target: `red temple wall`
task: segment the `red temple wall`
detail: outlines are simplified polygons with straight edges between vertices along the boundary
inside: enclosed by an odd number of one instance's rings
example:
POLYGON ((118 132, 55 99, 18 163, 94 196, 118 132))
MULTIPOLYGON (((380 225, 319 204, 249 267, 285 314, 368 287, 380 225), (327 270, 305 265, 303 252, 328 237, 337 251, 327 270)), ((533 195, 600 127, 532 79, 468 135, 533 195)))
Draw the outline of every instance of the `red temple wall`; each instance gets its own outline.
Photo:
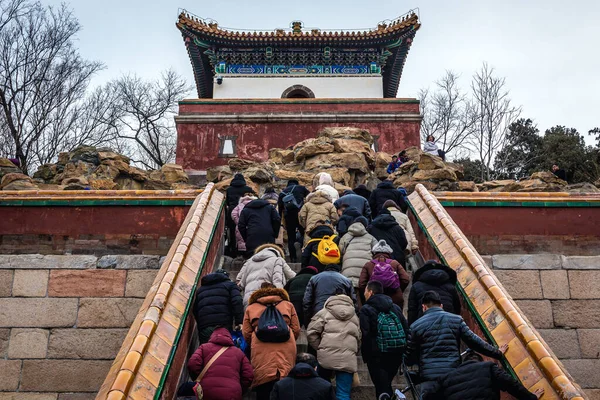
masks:
POLYGON ((420 120, 413 118, 419 114, 419 102, 406 103, 386 102, 317 103, 313 104, 305 102, 296 104, 288 101, 269 103, 243 102, 239 101, 235 104, 215 104, 200 101, 199 104, 180 104, 180 116, 235 115, 247 114, 264 115, 251 122, 230 122, 218 123, 178 121, 177 128, 178 134, 176 162, 188 170, 204 170, 209 167, 227 164, 228 158, 219 157, 219 137, 236 136, 236 153, 238 157, 260 161, 267 161, 269 148, 285 148, 305 139, 316 137, 318 131, 325 127, 338 126, 347 126, 368 129, 373 136, 378 136, 378 151, 397 152, 409 146, 419 146, 420 120), (365 122, 319 122, 301 121, 295 116, 301 116, 306 113, 336 115, 352 114, 361 116, 365 122), (411 117, 404 120, 386 121, 377 120, 377 114, 405 114, 411 117), (284 114, 289 119, 272 122, 266 119, 274 114, 284 114), (369 122, 369 115, 373 115, 373 119, 369 122))

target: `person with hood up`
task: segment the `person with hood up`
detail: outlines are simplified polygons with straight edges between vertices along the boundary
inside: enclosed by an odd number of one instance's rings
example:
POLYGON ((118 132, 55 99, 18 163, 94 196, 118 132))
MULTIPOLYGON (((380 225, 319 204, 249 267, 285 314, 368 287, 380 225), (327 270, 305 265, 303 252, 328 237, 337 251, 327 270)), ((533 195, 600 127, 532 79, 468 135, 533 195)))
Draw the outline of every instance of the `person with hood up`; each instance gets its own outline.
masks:
POLYGON ((326 379, 335 375, 337 400, 350 400, 350 395, 354 373, 358 372, 357 359, 361 335, 359 322, 352 299, 338 289, 338 293, 330 297, 325 303, 324 308, 313 317, 307 329, 307 336, 308 342, 317 352, 317 357, 320 367, 319 375, 326 379))
POLYGON ((296 235, 298 231, 300 233, 300 237, 304 237, 304 228, 299 222, 299 213, 304 203, 305 199, 310 193, 306 187, 299 184, 298 180, 294 179, 289 179, 286 188, 283 189, 278 198, 278 208, 280 215, 284 218, 285 224, 285 228, 287 232, 288 248, 291 262, 297 262, 297 252, 295 244, 297 243, 296 235), (292 194, 296 202, 289 203, 287 207, 283 200, 288 194, 292 194))
POLYGON ((384 240, 393 251, 392 258, 399 262, 404 267, 406 264, 406 259, 405 255, 408 243, 405 233, 396 220, 387 209, 383 209, 377 217, 372 222, 369 228, 369 233, 379 241, 384 240))
POLYGON ((281 219, 275 208, 268 201, 260 199, 249 201, 243 209, 240 215, 238 226, 241 235, 246 245, 246 251, 247 255, 252 254, 257 247, 267 243, 275 243, 277 237, 278 237, 281 225, 281 219))
POLYGON ((254 369, 254 379, 252 386, 257 395, 257 400, 268 400, 275 384, 282 378, 286 377, 293 367, 296 359, 296 340, 300 333, 300 327, 297 315, 287 293, 283 289, 275 288, 271 284, 264 282, 260 289, 254 292, 249 300, 249 304, 245 312, 242 331, 245 339, 251 348, 251 362, 254 369), (285 342, 280 343, 272 342, 261 342, 256 335, 259 318, 269 305, 274 305, 282 316, 289 328, 290 334, 289 339, 285 342))
POLYGON ((336 400, 335 393, 331 383, 319 377, 316 371, 318 366, 315 356, 307 353, 301 353, 297 355, 296 364, 287 377, 276 383, 271 393, 270 400, 336 400))
POLYGON ((353 190, 354 193, 364 198, 368 201, 369 200, 371 195, 371 191, 363 184, 362 184, 360 185, 359 185, 355 188, 353 190))
POLYGON ((204 396, 203 400, 242 400, 243 393, 249 388, 254 378, 253 368, 244 354, 239 348, 235 347, 230 333, 227 329, 220 327, 213 332, 208 343, 202 344, 194 353, 188 361, 188 370, 192 379, 197 379, 202 372, 204 373, 200 381, 204 396), (210 367, 204 371, 210 360, 222 349, 226 349, 214 361, 210 367))
POLYGON ((235 231, 236 237, 237 251, 241 253, 246 253, 247 250, 245 242, 240 232, 238 227, 241 213, 245 206, 252 201, 258 198, 252 193, 247 193, 239 199, 239 204, 231 211, 231 217, 236 226, 235 231))
POLYGON ((307 196, 306 200, 299 213, 299 224, 305 228, 304 247, 310 239, 309 235, 317 225, 323 221, 328 222, 333 226, 337 225, 338 217, 336 209, 332 202, 331 197, 326 191, 318 190, 307 196))
POLYGON ((228 247, 231 254, 235 257, 235 247, 236 239, 235 235, 236 229, 236 225, 232 219, 231 216, 233 210, 239 203, 240 198, 246 193, 254 193, 253 189, 247 185, 242 173, 236 173, 230 183, 230 185, 226 190, 226 223, 228 230, 228 247))
POLYGON ((408 319, 410 326, 424 314, 421 306, 423 295, 428 291, 434 291, 438 293, 440 297, 445 311, 455 314, 460 315, 461 311, 461 304, 456 287, 457 275, 453 269, 443 264, 431 260, 427 262, 413 274, 413 284, 409 295, 408 304, 408 319))
POLYGON ((337 224, 336 231, 341 239, 347 233, 350 226, 356 218, 363 216, 357 208, 353 207, 343 204, 338 210, 339 219, 337 224))
POLYGON ((436 397, 448 400, 500 400, 501 396, 500 391, 507 392, 516 399, 521 400, 537 400, 544 392, 543 388, 538 389, 532 393, 525 388, 522 383, 511 376, 495 363, 488 361, 484 361, 481 355, 469 349, 466 353, 461 364, 455 369, 437 380, 437 384, 436 397))
POLYGON ((329 194, 332 202, 339 199, 339 193, 335 188, 335 184, 330 174, 325 172, 321 172, 316 175, 315 178, 319 177, 318 178, 318 185, 314 189, 314 191, 322 190, 329 194))
POLYGON ((219 326, 231 329, 235 326, 240 328, 243 320, 243 304, 241 295, 238 286, 229 279, 229 273, 222 269, 220 269, 215 272, 204 276, 201 280, 201 285, 196 292, 193 308, 193 313, 196 320, 200 344, 206 343, 211 336, 213 331, 219 326))
POLYGON ((401 264, 391 258, 392 249, 384 240, 380 240, 372 249, 373 259, 368 261, 362 268, 359 280, 359 288, 361 292, 365 291, 368 284, 374 278, 374 271, 376 264, 385 265, 389 265, 398 278, 399 284, 399 288, 395 289, 384 285, 384 294, 390 297, 394 303, 403 309, 404 302, 404 298, 403 294, 410 281, 410 277, 401 264))
POLYGON ((367 232, 368 220, 364 217, 358 217, 350 226, 346 235, 340 240, 339 247, 342 254, 342 269, 341 273, 352 281, 353 286, 357 291, 359 287, 359 279, 363 268, 365 264, 373 259, 372 248, 377 244, 377 240, 367 232))
POLYGON ((345 190, 340 198, 334 202, 334 206, 339 210, 342 205, 346 205, 349 207, 355 207, 362 215, 368 219, 372 218, 371 217, 371 210, 367 199, 355 193, 351 190, 345 190))
POLYGON ((312 266, 307 266, 299 271, 294 278, 290 279, 286 285, 285 289, 289 295, 291 301, 295 308, 301 326, 305 326, 311 321, 305 321, 302 302, 303 302, 304 294, 309 281, 312 277, 318 273, 317 267, 312 266))
POLYGON ((332 226, 324 221, 318 221, 313 230, 308 232, 309 234, 309 239, 302 253, 301 262, 301 267, 314 266, 320 272, 324 271, 325 265, 321 263, 316 255, 318 252, 318 248, 320 241, 318 240, 310 241, 314 239, 321 239, 327 236, 331 237, 336 236, 332 239, 337 245, 340 239, 335 233, 332 226))
POLYGON ((277 288, 283 288, 289 279, 293 278, 296 275, 286 262, 284 256, 283 250, 279 247, 273 244, 266 244, 256 248, 255 255, 246 261, 242 267, 236 278, 236 283, 244 292, 243 302, 246 307, 251 296, 256 290, 260 289, 262 282, 268 282, 272 284, 277 288))
POLYGON ((406 238, 408 243, 407 246, 407 250, 414 254, 419 250, 418 241, 416 237, 408 216, 400 210, 400 207, 396 203, 391 200, 389 200, 384 203, 383 208, 388 210, 391 214, 396 220, 405 233, 406 238))
POLYGON ((380 213, 386 200, 391 200, 398 204, 403 212, 407 212, 408 206, 402 195, 394 186, 392 181, 388 180, 385 180, 378 184, 376 189, 371 194, 369 201, 370 206, 373 218, 377 217, 380 213))
POLYGON ((352 299, 353 303, 356 303, 356 298, 351 281, 340 273, 341 269, 340 265, 334 264, 328 264, 324 271, 312 277, 309 281, 303 299, 303 308, 305 321, 309 321, 317 313, 322 310, 328 298, 339 292, 348 296, 352 299))
POLYGON ((378 321, 380 313, 393 313, 400 323, 405 335, 408 335, 408 326, 401 309, 397 305, 393 303, 389 296, 383 294, 383 288, 380 282, 376 281, 372 281, 367 286, 365 292, 366 302, 361 309, 359 315, 362 338, 361 352, 363 360, 367 365, 370 377, 375 387, 376 393, 376 398, 380 398, 383 393, 387 393, 390 397, 394 394, 391 384, 398 371, 402 361, 402 354, 395 351, 389 352, 382 352, 377 342, 378 333, 378 321))

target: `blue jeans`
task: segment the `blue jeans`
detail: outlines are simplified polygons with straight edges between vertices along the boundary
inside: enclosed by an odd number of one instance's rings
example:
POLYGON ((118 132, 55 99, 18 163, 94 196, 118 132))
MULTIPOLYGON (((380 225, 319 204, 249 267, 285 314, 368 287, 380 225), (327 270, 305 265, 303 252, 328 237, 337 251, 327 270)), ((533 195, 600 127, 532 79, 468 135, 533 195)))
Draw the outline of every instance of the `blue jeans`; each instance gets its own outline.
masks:
POLYGON ((353 374, 348 372, 340 371, 335 371, 336 381, 336 394, 337 400, 350 400, 350 395, 352 386, 353 378, 353 374))

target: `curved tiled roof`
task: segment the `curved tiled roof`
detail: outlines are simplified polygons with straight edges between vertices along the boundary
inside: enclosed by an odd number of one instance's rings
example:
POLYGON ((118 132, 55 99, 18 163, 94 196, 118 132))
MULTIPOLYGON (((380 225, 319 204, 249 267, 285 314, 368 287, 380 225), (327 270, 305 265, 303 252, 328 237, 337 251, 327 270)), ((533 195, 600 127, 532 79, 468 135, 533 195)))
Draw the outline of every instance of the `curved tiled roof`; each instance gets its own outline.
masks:
MULTIPOLYGON (((583 400, 587 397, 511 297, 497 278, 440 203, 434 194, 429 193, 420 183, 409 197, 411 208, 424 232, 426 232, 430 242, 442 260, 457 272, 458 282, 474 311, 480 318, 484 328, 490 335, 498 346, 509 345, 505 358, 528 391, 544 388, 543 400, 557 399, 583 400)), ((543 193, 530 193, 532 195, 549 198, 543 193)), ((532 197, 519 193, 513 197, 532 197)), ((484 196, 472 194, 472 197, 484 196)))
POLYGON ((418 15, 413 12, 388 23, 380 23, 376 29, 353 31, 349 30, 335 31, 312 29, 306 31, 277 29, 270 31, 239 31, 220 28, 216 22, 202 20, 184 11, 179 16, 177 25, 180 29, 187 28, 201 34, 207 39, 236 42, 240 44, 246 42, 253 45, 257 43, 311 43, 311 42, 320 44, 327 43, 370 42, 385 42, 396 38, 408 29, 418 30, 420 26, 418 15))

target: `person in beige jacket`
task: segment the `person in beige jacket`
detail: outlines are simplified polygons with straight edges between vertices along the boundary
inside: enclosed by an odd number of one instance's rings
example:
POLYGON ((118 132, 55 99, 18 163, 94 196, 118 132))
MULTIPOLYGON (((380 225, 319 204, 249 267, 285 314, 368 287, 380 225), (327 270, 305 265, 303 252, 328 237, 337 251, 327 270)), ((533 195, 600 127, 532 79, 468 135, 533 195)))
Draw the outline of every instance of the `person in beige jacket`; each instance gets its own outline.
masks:
POLYGON ((372 249, 379 241, 367 232, 368 220, 364 217, 357 217, 350 226, 347 234, 343 236, 339 243, 339 247, 342 254, 342 268, 341 273, 352 281, 354 287, 359 288, 359 279, 363 266, 373 258, 372 249))
POLYGON ((318 190, 306 196, 306 200, 299 213, 299 223, 305 228, 304 247, 310 239, 309 233, 320 223, 318 222, 328 221, 331 225, 335 226, 339 218, 335 207, 332 202, 331 197, 325 191, 318 190))
POLYGON ((360 346, 361 333, 359 320, 352 300, 349 296, 342 294, 336 294, 327 300, 323 309, 314 315, 307 329, 307 338, 310 345, 317 350, 317 359, 320 365, 319 375, 325 379, 331 379, 334 373, 336 378, 336 396, 338 400, 350 400, 350 393, 352 385, 353 374, 357 372, 357 356, 360 346))
POLYGON ((295 274, 286 262, 283 250, 278 246, 274 244, 264 244, 256 249, 254 255, 246 261, 236 278, 236 282, 240 288, 244 293, 243 301, 244 307, 248 307, 248 302, 252 294, 259 289, 264 282, 272 283, 276 288, 283 288, 289 279, 295 277, 295 274))
POLYGON ((388 200, 384 203, 383 208, 388 210, 402 228, 404 230, 407 241, 408 242, 407 247, 408 254, 415 254, 419 248, 418 241, 416 237, 408 216, 401 211, 399 206, 392 200, 388 200))

